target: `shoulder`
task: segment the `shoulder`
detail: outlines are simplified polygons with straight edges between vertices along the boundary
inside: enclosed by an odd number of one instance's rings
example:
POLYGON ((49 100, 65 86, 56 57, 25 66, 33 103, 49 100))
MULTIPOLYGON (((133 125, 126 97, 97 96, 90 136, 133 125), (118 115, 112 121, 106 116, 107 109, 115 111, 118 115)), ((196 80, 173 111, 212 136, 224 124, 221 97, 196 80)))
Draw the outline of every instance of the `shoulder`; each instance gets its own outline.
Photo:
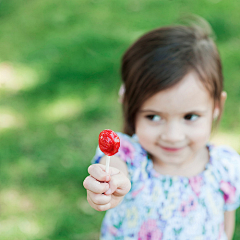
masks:
POLYGON ((127 147, 129 148, 129 150, 133 149, 133 148, 139 151, 142 151, 141 145, 139 144, 137 136, 135 134, 132 136, 130 136, 126 134, 119 132, 117 132, 118 135, 120 139, 120 148, 119 148, 120 150, 127 147))
MULTIPOLYGON (((118 156, 124 161, 127 163, 131 164, 133 166, 136 161, 133 160, 135 159, 137 158, 139 162, 140 160, 147 156, 147 154, 145 150, 143 149, 139 143, 137 138, 136 135, 130 136, 126 134, 120 132, 116 132, 120 139, 120 145, 119 150, 116 154, 116 156, 118 156)), ((99 146, 98 145, 96 152, 96 153, 92 161, 92 163, 98 163, 100 160, 104 155, 99 148, 99 146)))
POLYGON ((239 207, 240 203, 240 157, 238 153, 230 147, 224 146, 213 147, 211 153, 212 163, 214 167, 214 175, 218 177, 219 186, 219 190, 222 192, 225 204, 223 208, 227 211, 232 211, 239 207))
POLYGON ((210 156, 212 161, 214 165, 221 167, 222 167, 226 170, 238 166, 240 166, 240 157, 238 153, 235 150, 228 146, 214 146, 212 145, 208 148, 210 148, 210 156))
POLYGON ((211 145, 209 145, 210 151, 211 153, 217 156, 228 157, 239 157, 239 155, 236 150, 235 150, 229 146, 223 145, 217 146, 209 144, 211 145))
POLYGON ((131 162, 136 158, 138 158, 142 156, 146 156, 147 154, 145 150, 143 149, 139 143, 136 135, 130 136, 126 134, 118 132, 119 133, 117 133, 120 139, 120 146, 119 150, 117 154, 121 159, 127 162, 131 162))
POLYGON ((217 177, 219 182, 223 182, 222 181, 234 183, 239 182, 240 184, 240 157, 238 153, 233 149, 231 147, 225 146, 210 146, 210 159, 213 170, 214 175, 217 177))

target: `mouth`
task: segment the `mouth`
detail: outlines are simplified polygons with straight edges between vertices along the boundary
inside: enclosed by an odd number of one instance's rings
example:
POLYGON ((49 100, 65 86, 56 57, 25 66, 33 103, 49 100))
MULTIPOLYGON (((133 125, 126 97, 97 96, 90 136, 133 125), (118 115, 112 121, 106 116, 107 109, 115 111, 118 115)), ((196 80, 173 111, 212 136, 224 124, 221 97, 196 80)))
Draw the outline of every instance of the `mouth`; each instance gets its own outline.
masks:
POLYGON ((168 147, 160 146, 160 148, 167 152, 177 152, 181 151, 184 147, 178 148, 174 148, 168 147))

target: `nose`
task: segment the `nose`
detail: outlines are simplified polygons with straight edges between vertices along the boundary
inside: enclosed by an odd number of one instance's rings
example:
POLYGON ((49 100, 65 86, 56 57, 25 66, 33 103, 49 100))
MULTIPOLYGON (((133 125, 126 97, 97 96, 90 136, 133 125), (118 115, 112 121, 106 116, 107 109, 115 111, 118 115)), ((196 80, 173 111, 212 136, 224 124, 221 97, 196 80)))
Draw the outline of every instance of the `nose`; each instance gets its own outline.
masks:
POLYGON ((161 139, 165 141, 166 142, 174 143, 182 141, 185 139, 185 135, 183 129, 183 128, 180 123, 176 122, 170 122, 163 126, 163 130, 161 135, 161 139))

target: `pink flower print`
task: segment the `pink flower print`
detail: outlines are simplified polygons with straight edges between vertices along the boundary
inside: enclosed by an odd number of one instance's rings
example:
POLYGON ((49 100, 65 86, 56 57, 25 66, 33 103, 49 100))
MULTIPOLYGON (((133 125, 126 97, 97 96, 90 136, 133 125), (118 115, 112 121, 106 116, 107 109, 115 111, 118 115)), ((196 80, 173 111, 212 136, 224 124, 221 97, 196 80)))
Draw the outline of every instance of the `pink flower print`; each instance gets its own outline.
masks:
POLYGON ((225 203, 228 203, 229 204, 234 202, 235 198, 235 196, 236 188, 229 183, 230 182, 221 181, 220 184, 220 189, 224 194, 224 199, 225 203))
POLYGON ((139 189, 137 190, 132 192, 132 197, 136 197, 144 188, 145 186, 144 185, 139 189))
POLYGON ((195 177, 191 177, 189 180, 189 183, 192 189, 196 194, 198 196, 200 195, 202 182, 202 177, 198 176, 193 176, 195 177))
POLYGON ((132 160, 134 159, 134 155, 135 149, 128 141, 124 141, 122 138, 121 141, 119 150, 120 158, 121 158, 126 162, 128 157, 129 158, 132 160))
POLYGON ((189 210, 191 211, 195 210, 197 206, 197 202, 195 200, 193 196, 190 196, 189 201, 188 199, 189 210))
POLYGON ((117 228, 116 228, 113 226, 112 225, 109 229, 110 233, 115 236, 117 235, 117 228))
POLYGON ((161 240, 162 238, 162 233, 158 227, 157 226, 156 220, 152 219, 150 219, 143 223, 138 234, 138 240, 161 240))
POLYGON ((183 217, 185 217, 188 213, 190 210, 189 205, 188 207, 188 202, 187 201, 183 201, 180 206, 180 209, 179 209, 183 217))
POLYGON ((190 196, 188 200, 187 201, 183 201, 180 206, 179 210, 181 213, 184 218, 190 211, 191 211, 195 210, 197 206, 197 202, 195 200, 193 196, 190 196))

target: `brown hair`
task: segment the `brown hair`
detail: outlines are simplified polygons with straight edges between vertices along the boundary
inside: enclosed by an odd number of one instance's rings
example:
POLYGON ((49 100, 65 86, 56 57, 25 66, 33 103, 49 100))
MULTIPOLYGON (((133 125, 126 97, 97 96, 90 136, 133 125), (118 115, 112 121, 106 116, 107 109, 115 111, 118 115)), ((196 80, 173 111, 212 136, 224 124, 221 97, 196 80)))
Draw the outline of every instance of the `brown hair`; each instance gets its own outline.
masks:
MULTIPOLYGON (((171 87, 181 81, 185 75, 191 71, 195 71, 213 99, 215 104, 220 104, 221 93, 223 89, 223 79, 221 61, 217 48, 211 36, 211 27, 203 20, 201 20, 202 27, 198 24, 169 26, 160 28, 153 30, 139 38, 134 44, 130 46, 123 56, 121 70, 122 79, 125 86, 125 91, 123 99, 124 128, 123 131, 130 135, 135 134, 135 125, 136 115, 143 103, 150 97, 156 93, 171 87)), ((220 108, 219 121, 222 110, 220 108)))

